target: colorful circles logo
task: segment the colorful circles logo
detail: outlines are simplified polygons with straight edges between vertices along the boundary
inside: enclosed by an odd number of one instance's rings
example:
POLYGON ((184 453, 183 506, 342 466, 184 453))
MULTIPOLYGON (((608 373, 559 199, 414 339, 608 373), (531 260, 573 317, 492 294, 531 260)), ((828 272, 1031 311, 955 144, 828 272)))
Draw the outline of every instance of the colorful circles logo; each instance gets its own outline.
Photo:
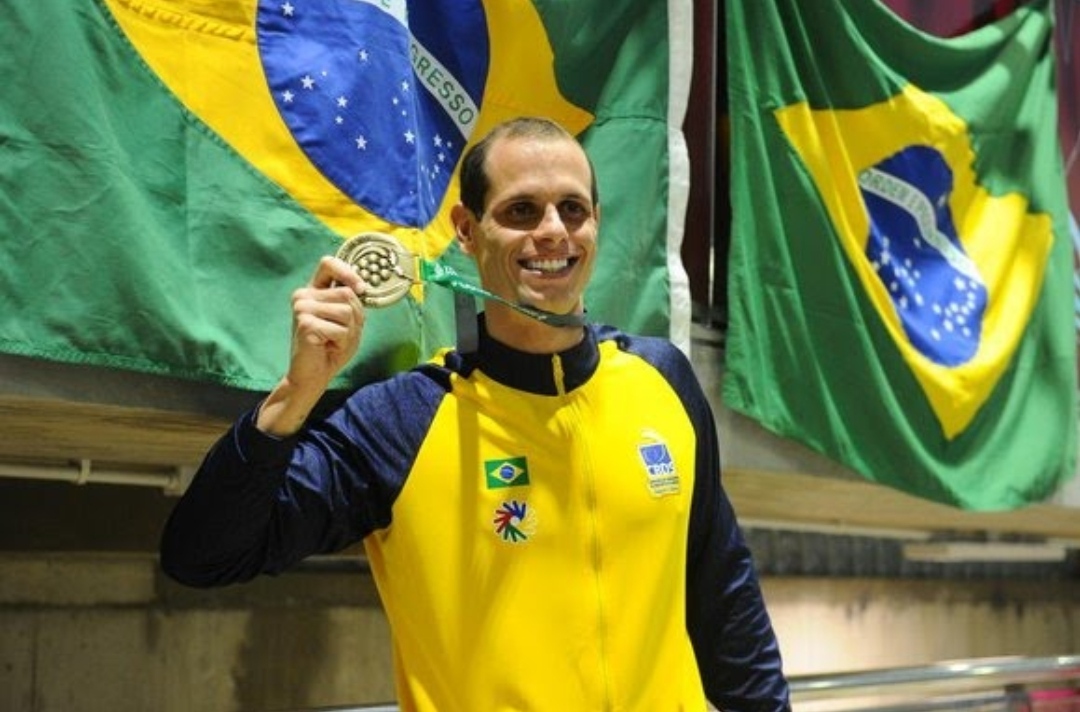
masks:
POLYGON ((504 503, 496 510, 494 520, 494 531, 505 541, 511 543, 518 543, 526 541, 536 533, 536 517, 535 512, 527 503, 514 500, 504 503))

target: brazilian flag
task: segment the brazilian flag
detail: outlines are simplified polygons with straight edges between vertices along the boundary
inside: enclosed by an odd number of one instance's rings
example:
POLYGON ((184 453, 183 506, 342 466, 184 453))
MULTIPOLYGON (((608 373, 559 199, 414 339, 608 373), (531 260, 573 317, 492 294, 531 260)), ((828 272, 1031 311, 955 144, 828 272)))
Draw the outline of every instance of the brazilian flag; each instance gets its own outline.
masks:
POLYGON ((1074 473, 1077 445, 1077 358, 1073 324, 1072 255, 1063 169, 1057 138, 1051 2, 1034 0, 989 26, 951 40, 929 36, 908 25, 879 2, 870 0, 736 0, 727 4, 732 160, 733 229, 730 262, 730 317, 723 396, 727 404, 781 435, 798 440, 873 480, 925 498, 970 509, 1008 509, 1043 500, 1074 473))
MULTIPOLYGON (((689 81, 688 43, 668 36, 689 37, 689 1, 501 0, 39 0, 10 4, 0 27, 0 71, 11 78, 0 113, 0 352, 42 359, 134 370, 261 390, 274 385, 288 362, 289 294, 307 281, 318 259, 361 230, 390 232, 424 259, 443 261, 473 278, 471 263, 453 248, 448 212, 456 200, 456 168, 465 148, 500 120, 523 114, 548 115, 582 138, 597 168, 605 214, 596 280, 586 299, 592 318, 641 332, 667 334, 690 316, 684 278, 675 268, 682 223, 668 217, 685 200, 687 167, 680 129, 689 81)), ((454 341, 452 297, 443 287, 417 288, 409 299, 369 315, 362 353, 344 381, 355 382, 408 367, 454 341)))

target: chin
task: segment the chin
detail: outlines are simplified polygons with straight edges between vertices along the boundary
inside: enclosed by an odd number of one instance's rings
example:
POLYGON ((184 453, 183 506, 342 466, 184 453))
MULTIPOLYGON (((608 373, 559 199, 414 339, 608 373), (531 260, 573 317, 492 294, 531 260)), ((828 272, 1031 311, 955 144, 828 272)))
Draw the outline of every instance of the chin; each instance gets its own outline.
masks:
POLYGON ((565 293, 557 295, 533 292, 529 290, 523 290, 519 295, 520 302, 551 313, 564 314, 576 311, 580 308, 582 301, 580 297, 566 297, 565 293))
POLYGON ((545 301, 541 300, 533 304, 533 306, 547 312, 555 314, 566 314, 573 313, 579 310, 579 302, 545 301))

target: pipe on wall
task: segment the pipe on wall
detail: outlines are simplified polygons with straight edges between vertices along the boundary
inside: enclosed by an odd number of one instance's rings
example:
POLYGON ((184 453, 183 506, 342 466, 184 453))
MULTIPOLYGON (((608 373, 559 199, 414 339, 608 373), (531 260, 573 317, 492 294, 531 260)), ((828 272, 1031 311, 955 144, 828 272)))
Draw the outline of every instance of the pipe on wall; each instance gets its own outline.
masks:
POLYGON ((96 467, 91 459, 83 459, 68 465, 43 465, 27 463, 8 463, 0 462, 0 477, 46 481, 63 481, 78 485, 95 484, 107 484, 152 487, 161 488, 166 494, 179 495, 185 489, 193 474, 193 469, 189 467, 176 467, 170 470, 155 471, 151 470, 124 470, 96 467))

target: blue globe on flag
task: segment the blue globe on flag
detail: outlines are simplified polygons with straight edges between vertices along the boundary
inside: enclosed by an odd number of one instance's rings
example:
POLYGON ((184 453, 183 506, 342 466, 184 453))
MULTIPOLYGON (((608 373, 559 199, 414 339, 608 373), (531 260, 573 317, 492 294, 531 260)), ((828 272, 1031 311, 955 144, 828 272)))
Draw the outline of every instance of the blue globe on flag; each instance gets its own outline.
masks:
POLYGON ((367 0, 260 0, 257 24, 259 51, 276 107, 301 149, 329 180, 365 210, 399 225, 423 228, 438 213, 456 165, 475 126, 488 71, 490 51, 483 5, 479 0, 425 0, 422 13, 411 13, 405 0, 374 2, 367 0), (465 36, 468 42, 452 41, 465 36))

